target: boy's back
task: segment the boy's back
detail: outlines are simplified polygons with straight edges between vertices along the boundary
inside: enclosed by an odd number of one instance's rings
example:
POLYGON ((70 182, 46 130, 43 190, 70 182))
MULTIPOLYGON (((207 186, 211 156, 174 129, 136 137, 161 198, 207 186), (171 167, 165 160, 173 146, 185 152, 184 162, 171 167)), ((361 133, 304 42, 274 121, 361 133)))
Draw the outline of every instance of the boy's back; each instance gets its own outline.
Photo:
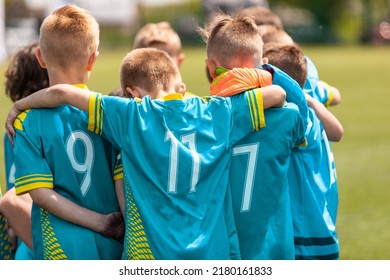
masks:
MULTIPOLYGON (((32 109, 21 114, 15 124, 17 135, 15 139, 16 189, 17 194, 29 192, 33 200, 32 219, 34 252, 37 259, 120 259, 123 244, 93 231, 58 218, 53 212, 58 213, 63 201, 69 200, 75 204, 103 214, 120 211, 113 182, 113 172, 116 153, 104 140, 86 131, 87 117, 85 113, 68 105, 52 110, 32 109), (58 196, 57 202, 51 198, 58 196)), ((40 64, 47 69, 51 85, 59 83, 76 84, 88 92, 85 86, 98 54, 99 36, 99 25, 89 12, 74 5, 65 5, 47 16, 41 26, 39 45, 35 53, 40 64)), ((69 212, 76 209, 65 209, 69 212)))
MULTIPOLYGON (((295 259, 339 259, 339 247, 335 224, 334 204, 337 200, 337 188, 333 174, 332 157, 330 153, 329 142, 324 127, 311 104, 308 109, 309 123, 305 133, 307 145, 293 150, 291 160, 288 177, 290 188, 291 209, 294 227, 295 259)), ((303 89, 311 78, 307 74, 307 60, 299 46, 287 44, 268 44, 265 48, 265 54, 269 59, 270 63, 278 66, 296 80, 303 89), (306 71, 301 70, 306 67, 306 71)))
POLYGON ((227 169, 230 159, 230 150, 232 145, 247 134, 253 129, 252 122, 259 128, 262 117, 261 109, 256 101, 251 103, 252 112, 261 113, 257 116, 249 114, 248 103, 254 95, 243 95, 230 99, 214 98, 206 102, 198 98, 183 102, 181 94, 173 94, 161 100, 154 101, 147 97, 139 104, 132 100, 109 97, 96 98, 90 106, 90 121, 96 125, 95 132, 103 131, 103 136, 122 150, 122 158, 125 174, 126 218, 125 259, 227 259, 239 257, 237 249, 229 249, 229 234, 225 224, 224 200, 227 192, 228 176, 227 169), (102 116, 103 120, 97 119, 93 122, 94 116, 102 116))
POLYGON ((249 135, 239 142, 233 149, 233 153, 230 176, 230 182, 234 208, 234 212, 242 259, 294 259, 293 228, 291 217, 289 190, 287 176, 291 153, 294 147, 301 144, 304 131, 299 112, 294 104, 287 104, 282 108, 272 108, 265 110, 265 117, 268 125, 263 129, 249 135))
MULTIPOLYGON (((19 194, 38 188, 52 188, 58 193, 77 204, 97 212, 106 214, 119 211, 114 189, 112 172, 115 161, 115 153, 103 139, 87 131, 87 115, 83 112, 68 105, 52 110, 33 109, 26 113, 24 119, 19 124, 18 135, 15 139, 15 154, 24 156, 16 156, 16 187, 19 194)), ((101 258, 108 259, 119 259, 122 247, 121 243, 65 221, 41 209, 34 204, 32 215, 33 238, 34 248, 43 248, 43 251, 36 250, 36 259, 61 258, 81 259, 101 258), (54 251, 51 246, 63 251, 63 255, 51 255, 54 251), (110 250, 105 250, 106 246, 112 247, 110 250), (69 238, 70 233, 74 238, 69 238), (42 239, 36 238, 42 235, 42 239)))
POLYGON ((314 111, 309 107, 310 128, 306 134, 307 141, 308 145, 293 152, 289 174, 291 203, 292 207, 292 214, 294 218, 294 226, 295 236, 294 240, 297 259, 339 259, 339 250, 338 239, 336 231, 336 214, 337 210, 332 207, 338 199, 337 195, 338 193, 332 165, 333 160, 330 156, 329 151, 329 142, 323 127, 314 111), (306 198, 302 204, 302 197, 306 198), (323 252, 321 255, 317 252, 323 252))

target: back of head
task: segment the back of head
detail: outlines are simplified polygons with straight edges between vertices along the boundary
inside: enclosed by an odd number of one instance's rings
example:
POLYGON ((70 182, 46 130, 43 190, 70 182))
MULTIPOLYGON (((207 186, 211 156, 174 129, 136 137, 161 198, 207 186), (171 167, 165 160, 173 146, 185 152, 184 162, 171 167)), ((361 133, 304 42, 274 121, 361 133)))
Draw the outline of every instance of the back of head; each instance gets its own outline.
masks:
POLYGON ((262 48, 263 42, 253 19, 246 17, 234 17, 221 13, 214 17, 213 20, 206 23, 205 29, 200 29, 198 30, 206 43, 207 53, 208 58, 216 61, 221 66, 230 69, 237 67, 253 67, 261 64, 262 54, 262 48), (254 65, 252 66, 248 65, 248 62, 254 65))
POLYGON ((241 9, 236 12, 236 15, 241 17, 245 16, 249 16, 255 20, 256 25, 260 26, 261 25, 272 25, 278 28, 283 29, 283 24, 281 18, 277 15, 270 9, 265 7, 259 6, 252 6, 250 7, 241 9))
POLYGON ((307 63, 304 55, 302 51, 298 45, 294 44, 269 43, 264 46, 264 57, 267 57, 269 59, 269 63, 277 67, 287 73, 291 77, 298 82, 298 83, 303 89, 307 76, 307 63))
POLYGON ((122 89, 125 93, 127 87, 131 88, 138 87, 146 91, 152 95, 160 90, 165 91, 173 87, 176 91, 180 83, 182 82, 178 67, 170 56, 165 52, 161 50, 153 48, 141 48, 133 50, 126 55, 121 64, 120 77, 122 89))
POLYGON ((138 32, 135 37, 134 42, 134 48, 147 48, 152 47, 160 49, 167 52, 172 58, 174 58, 180 55, 182 46, 180 37, 177 33, 171 26, 168 22, 163 21, 158 23, 149 23, 143 26, 138 32))
POLYGON ((284 30, 277 27, 273 25, 262 25, 258 27, 258 29, 263 40, 264 44, 271 43, 279 43, 290 44, 294 44, 294 42, 291 36, 284 30))
POLYGON ((61 67, 65 67, 85 62, 93 53, 97 51, 99 44, 99 26, 95 18, 86 10, 73 5, 66 5, 59 8, 46 17, 41 26, 40 33, 40 46, 43 57, 47 65, 55 65, 61 67))
POLYGON ((35 51, 39 43, 35 42, 24 47, 14 54, 6 70, 5 75, 6 80, 5 89, 6 95, 8 95, 14 102, 23 98, 41 89, 49 86, 49 80, 47 70, 41 67, 35 55, 35 51))

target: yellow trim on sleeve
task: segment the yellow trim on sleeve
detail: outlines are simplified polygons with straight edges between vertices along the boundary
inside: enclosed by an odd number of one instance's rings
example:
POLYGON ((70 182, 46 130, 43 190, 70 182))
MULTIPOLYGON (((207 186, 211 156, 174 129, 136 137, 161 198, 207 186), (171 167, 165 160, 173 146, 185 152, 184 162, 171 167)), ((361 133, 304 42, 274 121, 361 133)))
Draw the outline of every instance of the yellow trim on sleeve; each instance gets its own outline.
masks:
POLYGON ((99 126, 101 122, 101 113, 100 115, 101 107, 100 101, 101 99, 100 94, 95 93, 91 92, 89 99, 89 103, 88 130, 97 134, 101 135, 102 131, 101 130, 101 126, 99 126))
POLYGON ((304 147, 308 146, 307 138, 305 137, 304 137, 301 143, 298 144, 293 147, 295 148, 304 147))
POLYGON ((264 109, 263 102, 263 98, 261 90, 258 88, 259 89, 250 90, 246 92, 247 96, 248 104, 251 117, 252 121, 253 131, 257 131, 266 126, 265 122, 264 109))
POLYGON ((16 186, 15 191, 17 195, 21 195, 26 193, 32 190, 42 188, 46 188, 53 189, 53 184, 51 183, 45 183, 39 182, 41 183, 35 183, 21 187, 17 187, 16 186))
POLYGON ((329 85, 328 92, 328 98, 325 104, 325 107, 327 107, 331 104, 333 100, 335 95, 334 92, 334 87, 330 86, 329 85))
POLYGON ((124 179, 124 176, 123 171, 122 173, 114 175, 114 179, 113 177, 114 181, 122 179, 124 179))
POLYGON ((124 177, 123 168, 123 164, 119 164, 121 165, 116 166, 114 172, 114 180, 123 179, 124 177))
POLYGON ((52 189, 53 187, 53 176, 50 174, 30 174, 20 177, 16 178, 15 183, 15 187, 16 194, 23 194, 31 190, 39 188, 48 188, 52 189))

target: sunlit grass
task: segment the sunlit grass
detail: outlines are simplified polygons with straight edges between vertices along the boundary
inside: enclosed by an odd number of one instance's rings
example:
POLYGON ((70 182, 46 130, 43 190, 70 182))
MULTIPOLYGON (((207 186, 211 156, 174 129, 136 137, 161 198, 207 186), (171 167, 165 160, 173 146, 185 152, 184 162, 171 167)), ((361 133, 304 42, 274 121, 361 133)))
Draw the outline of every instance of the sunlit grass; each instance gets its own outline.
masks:
MULTIPOLYGON (((344 137, 340 143, 334 143, 333 147, 339 183, 339 214, 337 223, 342 259, 390 259, 390 126, 388 122, 390 115, 389 105, 390 101, 390 47, 315 47, 303 46, 303 50, 317 65, 321 79, 339 88, 342 94, 342 103, 338 106, 330 109, 340 120, 343 124, 345 131, 344 137)), ((89 84, 90 88, 104 93, 108 93, 119 85, 119 65, 123 57, 128 50, 124 49, 118 49, 114 50, 102 49, 89 84)), ((203 48, 185 48, 186 59, 180 68, 189 91, 199 95, 208 95, 208 84, 205 74, 205 52, 203 48)), ((0 123, 3 124, 11 103, 3 93, 0 97, 0 123)), ((0 183, 5 184, 3 164, 0 170, 0 183)), ((2 148, 0 154, 0 162, 4 162, 2 148)), ((4 86, 4 78, 2 74, 0 81, 4 86)), ((4 72, 4 65, 0 71, 4 72)))

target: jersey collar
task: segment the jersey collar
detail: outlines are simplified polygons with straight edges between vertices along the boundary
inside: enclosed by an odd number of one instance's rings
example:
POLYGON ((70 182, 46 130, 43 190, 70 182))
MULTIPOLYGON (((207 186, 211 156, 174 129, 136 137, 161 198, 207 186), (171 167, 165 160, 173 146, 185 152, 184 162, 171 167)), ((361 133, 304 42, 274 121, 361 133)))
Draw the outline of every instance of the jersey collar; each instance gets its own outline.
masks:
POLYGON ((86 84, 73 84, 73 86, 86 90, 89 90, 86 84))

